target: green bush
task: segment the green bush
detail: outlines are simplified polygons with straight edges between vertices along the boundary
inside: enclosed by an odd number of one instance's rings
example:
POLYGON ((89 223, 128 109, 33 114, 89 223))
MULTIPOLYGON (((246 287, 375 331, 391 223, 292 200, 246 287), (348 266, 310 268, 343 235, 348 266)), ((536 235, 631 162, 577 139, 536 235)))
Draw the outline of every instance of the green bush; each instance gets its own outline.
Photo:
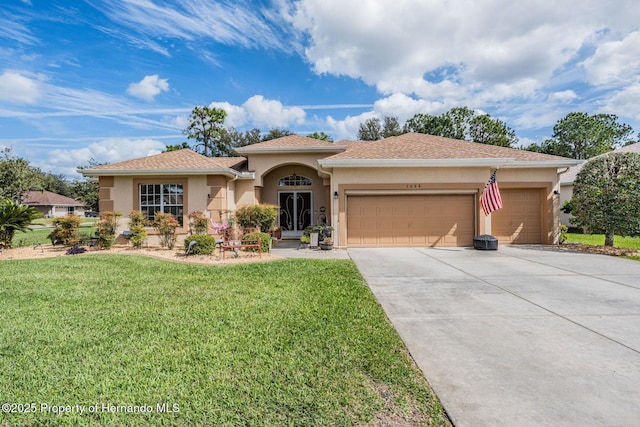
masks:
POLYGON ((246 205, 236 210, 235 214, 235 218, 238 225, 243 228, 259 228, 262 232, 267 233, 274 229, 279 211, 279 207, 277 205, 263 204, 258 205, 246 205))
POLYGON ((559 243, 563 243, 566 242, 567 238, 568 228, 566 225, 561 224, 560 227, 560 234, 559 243))
POLYGON ((116 238, 116 232, 118 223, 118 219, 123 215, 119 212, 113 211, 109 211, 101 214, 100 219, 97 225, 97 231, 96 233, 99 239, 99 243, 101 248, 107 249, 111 248, 116 238))
MULTIPOLYGON (((259 236, 261 240, 261 251, 264 253, 268 253, 270 249, 270 245, 271 237, 268 233, 260 232, 252 232, 254 233, 249 233, 242 237, 242 244, 253 244, 257 243, 259 236)), ((256 251, 252 247, 247 250, 251 250, 256 251)))
POLYGON ((134 248, 141 248, 143 244, 147 237, 147 234, 145 226, 145 222, 146 218, 141 211, 133 210, 129 215, 129 228, 132 234, 130 240, 134 248))
POLYGON ((33 221, 41 216, 37 209, 29 206, 19 204, 5 198, 0 204, 0 247, 5 247, 10 248, 12 245, 12 241, 16 231, 26 232, 29 226, 33 221))
POLYGON ((155 215, 154 226, 158 232, 161 246, 169 249, 173 249, 177 238, 176 229, 181 225, 170 213, 156 212, 155 215))
POLYGON ((215 238, 209 235, 205 234, 197 234, 186 237, 184 243, 185 253, 189 247, 190 242, 195 241, 198 243, 190 250, 189 254, 210 255, 214 252, 215 248, 215 238))
POLYGON ((81 241, 81 237, 79 232, 80 218, 74 215, 70 215, 60 218, 56 218, 52 221, 54 228, 52 232, 47 236, 51 241, 53 243, 60 243, 66 246, 73 246, 79 244, 81 241))
POLYGON ((189 230, 191 234, 207 234, 208 229, 209 225, 209 220, 202 211, 194 211, 188 214, 189 222, 189 230))

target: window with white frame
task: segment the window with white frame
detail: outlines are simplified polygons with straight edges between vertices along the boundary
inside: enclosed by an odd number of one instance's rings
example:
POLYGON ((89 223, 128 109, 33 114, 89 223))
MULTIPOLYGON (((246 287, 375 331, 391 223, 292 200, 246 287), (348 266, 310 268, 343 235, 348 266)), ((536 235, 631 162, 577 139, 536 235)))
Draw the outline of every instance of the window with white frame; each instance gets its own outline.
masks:
POLYGON ((155 219, 155 212, 171 213, 177 221, 182 225, 184 212, 183 199, 183 184, 140 184, 140 209, 147 220, 152 221, 155 219))
POLYGON ((304 186, 312 186, 312 181, 310 178, 303 176, 294 174, 287 176, 283 177, 279 180, 278 185, 280 187, 288 187, 293 186, 297 187, 304 186))

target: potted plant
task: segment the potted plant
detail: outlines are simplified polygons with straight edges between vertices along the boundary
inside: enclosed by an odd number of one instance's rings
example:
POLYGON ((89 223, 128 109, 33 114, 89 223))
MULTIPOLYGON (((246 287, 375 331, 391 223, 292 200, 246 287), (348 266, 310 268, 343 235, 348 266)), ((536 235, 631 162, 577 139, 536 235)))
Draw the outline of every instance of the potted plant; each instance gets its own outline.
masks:
POLYGON ((308 248, 310 243, 310 236, 306 234, 303 234, 300 238, 301 247, 304 248, 308 248))
POLYGON ((331 237, 325 237, 324 240, 323 240, 319 243, 321 250, 332 250, 334 245, 333 241, 331 237))

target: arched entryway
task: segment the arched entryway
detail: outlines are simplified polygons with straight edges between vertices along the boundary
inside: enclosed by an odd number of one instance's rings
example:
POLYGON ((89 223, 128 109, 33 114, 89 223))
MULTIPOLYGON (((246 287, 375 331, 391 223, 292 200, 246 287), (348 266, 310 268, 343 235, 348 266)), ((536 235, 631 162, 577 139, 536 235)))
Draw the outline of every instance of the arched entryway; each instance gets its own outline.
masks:
POLYGON ((274 204, 279 206, 278 224, 281 228, 283 238, 295 238, 300 237, 306 227, 327 222, 328 203, 330 200, 327 195, 329 190, 324 184, 324 180, 318 175, 316 170, 307 166, 290 164, 276 168, 268 172, 263 178, 263 186, 261 193, 261 202, 274 204))

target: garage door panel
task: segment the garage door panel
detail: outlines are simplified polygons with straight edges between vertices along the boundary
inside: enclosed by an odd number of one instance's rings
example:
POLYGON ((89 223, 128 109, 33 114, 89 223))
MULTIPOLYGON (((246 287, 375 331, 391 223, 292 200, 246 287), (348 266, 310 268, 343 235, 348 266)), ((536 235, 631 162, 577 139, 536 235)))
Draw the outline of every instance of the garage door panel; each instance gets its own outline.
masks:
POLYGON ((540 189, 501 189, 501 195, 503 203, 503 208, 492 213, 492 234, 497 237, 500 243, 542 243, 542 203, 543 191, 540 189))
POLYGON ((347 196, 347 245, 352 247, 361 246, 472 246, 475 228, 474 222, 475 197, 471 195, 404 195, 400 196, 383 195, 379 196, 347 196), (393 215, 387 215, 390 206, 393 215))

